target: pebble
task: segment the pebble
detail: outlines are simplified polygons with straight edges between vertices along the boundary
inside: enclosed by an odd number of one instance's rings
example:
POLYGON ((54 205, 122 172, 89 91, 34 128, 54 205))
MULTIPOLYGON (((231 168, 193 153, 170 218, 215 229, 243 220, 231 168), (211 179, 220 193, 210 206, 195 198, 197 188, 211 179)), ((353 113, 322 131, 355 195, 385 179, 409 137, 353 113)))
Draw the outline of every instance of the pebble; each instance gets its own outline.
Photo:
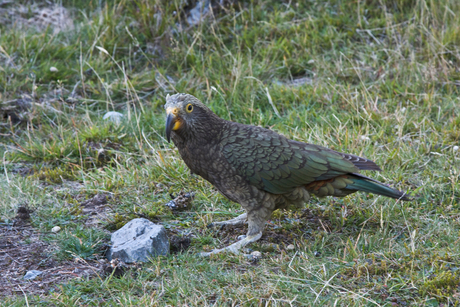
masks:
POLYGON ((294 250, 295 248, 296 247, 292 244, 289 244, 286 248, 286 250, 294 250))
POLYGON ((43 274, 43 272, 38 270, 33 270, 29 271, 25 274, 24 279, 28 280, 32 280, 36 278, 38 276, 42 274, 43 274))
POLYGON ((262 257, 262 253, 258 251, 253 251, 251 254, 251 255, 253 258, 254 259, 260 259, 262 257))
POLYGON ((459 146, 453 146, 453 151, 458 151, 459 150, 459 146))
POLYGON ((58 226, 54 226, 51 230, 53 233, 56 233, 60 231, 61 229, 62 228, 58 226))
POLYGON ((103 117, 104 120, 108 120, 118 125, 121 121, 123 117, 123 114, 120 113, 115 111, 108 111, 103 117))
POLYGON ((53 72, 58 72, 58 69, 55 67, 50 67, 50 71, 53 72))

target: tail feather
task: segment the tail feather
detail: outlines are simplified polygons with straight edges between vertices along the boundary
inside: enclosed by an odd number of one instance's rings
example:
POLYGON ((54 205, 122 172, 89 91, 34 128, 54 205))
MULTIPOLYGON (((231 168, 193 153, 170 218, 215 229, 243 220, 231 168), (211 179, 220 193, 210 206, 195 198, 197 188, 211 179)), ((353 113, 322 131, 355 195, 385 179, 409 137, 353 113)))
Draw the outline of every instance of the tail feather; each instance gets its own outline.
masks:
POLYGON ((381 195, 392 198, 408 201, 413 200, 406 193, 393 188, 376 180, 354 172, 353 174, 343 175, 333 178, 325 180, 318 180, 305 185, 305 188, 311 193, 319 197, 332 196, 343 197, 352 193, 359 191, 381 195))
POLYGON ((396 199, 402 199, 400 200, 410 201, 411 199, 406 193, 393 188, 378 181, 374 179, 364 176, 360 174, 353 174, 353 177, 347 177, 352 180, 352 183, 347 185, 345 189, 350 190, 356 191, 360 191, 377 194, 396 199))

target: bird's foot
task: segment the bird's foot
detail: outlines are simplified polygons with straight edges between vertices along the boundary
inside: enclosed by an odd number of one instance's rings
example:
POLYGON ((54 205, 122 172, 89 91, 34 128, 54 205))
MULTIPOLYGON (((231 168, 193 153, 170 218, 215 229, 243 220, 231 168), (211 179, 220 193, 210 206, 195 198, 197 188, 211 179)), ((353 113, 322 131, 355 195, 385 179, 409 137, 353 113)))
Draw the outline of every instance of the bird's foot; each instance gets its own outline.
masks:
POLYGON ((220 249, 216 249, 210 252, 204 252, 200 253, 200 256, 205 256, 203 257, 212 256, 210 255, 226 252, 230 252, 237 255, 240 254, 240 249, 241 249, 245 246, 260 239, 262 235, 262 232, 260 232, 254 235, 248 235, 244 238, 224 248, 220 249))
POLYGON ((237 227, 242 226, 247 223, 247 215, 248 214, 244 213, 234 218, 226 221, 214 222, 212 223, 207 226, 208 228, 219 227, 222 229, 222 228, 226 226, 237 227))

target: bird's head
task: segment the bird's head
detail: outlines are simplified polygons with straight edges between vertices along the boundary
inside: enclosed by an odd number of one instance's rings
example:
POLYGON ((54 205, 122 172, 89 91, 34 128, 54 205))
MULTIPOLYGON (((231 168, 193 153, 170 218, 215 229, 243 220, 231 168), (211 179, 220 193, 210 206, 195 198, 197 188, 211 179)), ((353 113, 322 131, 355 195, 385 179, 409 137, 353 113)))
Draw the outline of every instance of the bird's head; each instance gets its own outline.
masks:
POLYGON ((171 132, 174 131, 177 133, 195 131, 198 127, 202 127, 207 120, 215 114, 199 100, 192 95, 179 93, 171 96, 168 94, 166 98, 166 103, 164 106, 167 114, 166 123, 166 135, 168 142, 170 142, 171 132))

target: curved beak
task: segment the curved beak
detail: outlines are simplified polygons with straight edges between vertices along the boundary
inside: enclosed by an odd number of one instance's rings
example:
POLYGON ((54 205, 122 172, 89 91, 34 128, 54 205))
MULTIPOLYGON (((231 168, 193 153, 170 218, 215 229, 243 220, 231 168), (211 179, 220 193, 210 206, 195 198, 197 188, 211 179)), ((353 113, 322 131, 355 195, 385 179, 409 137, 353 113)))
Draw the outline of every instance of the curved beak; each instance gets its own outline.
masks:
POLYGON ((171 132, 176 124, 177 118, 173 113, 169 113, 167 114, 166 123, 166 137, 169 144, 170 140, 171 132))

